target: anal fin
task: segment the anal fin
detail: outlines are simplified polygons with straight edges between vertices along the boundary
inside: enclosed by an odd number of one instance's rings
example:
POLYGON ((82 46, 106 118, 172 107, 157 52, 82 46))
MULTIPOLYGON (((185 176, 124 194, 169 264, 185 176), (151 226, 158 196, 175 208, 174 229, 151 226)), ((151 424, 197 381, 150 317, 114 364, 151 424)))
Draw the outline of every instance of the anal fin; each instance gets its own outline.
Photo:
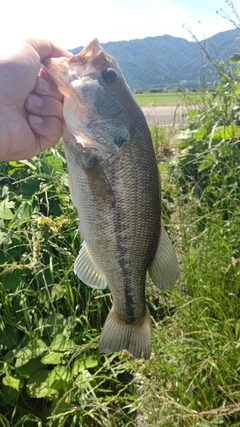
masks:
POLYGON ((174 248, 165 229, 162 224, 161 229, 160 239, 156 254, 154 259, 148 270, 151 278, 156 286, 163 289, 168 289, 172 287, 178 279, 180 274, 179 269, 178 262, 174 248))
POLYGON ((74 273, 79 277, 82 282, 91 287, 95 289, 104 289, 107 285, 107 281, 105 276, 95 263, 91 255, 85 242, 83 242, 82 247, 77 258, 76 259, 74 265, 74 273))

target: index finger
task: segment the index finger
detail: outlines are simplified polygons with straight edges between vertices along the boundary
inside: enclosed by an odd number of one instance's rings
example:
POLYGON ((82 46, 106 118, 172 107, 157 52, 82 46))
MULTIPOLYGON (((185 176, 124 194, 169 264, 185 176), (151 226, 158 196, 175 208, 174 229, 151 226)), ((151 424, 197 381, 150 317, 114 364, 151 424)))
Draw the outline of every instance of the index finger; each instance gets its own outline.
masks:
POLYGON ((72 55, 71 53, 65 50, 51 42, 50 40, 46 39, 31 38, 26 40, 26 44, 27 43, 33 47, 38 54, 40 58, 40 61, 43 62, 43 60, 49 57, 63 57, 61 56, 67 57, 71 57, 72 55))

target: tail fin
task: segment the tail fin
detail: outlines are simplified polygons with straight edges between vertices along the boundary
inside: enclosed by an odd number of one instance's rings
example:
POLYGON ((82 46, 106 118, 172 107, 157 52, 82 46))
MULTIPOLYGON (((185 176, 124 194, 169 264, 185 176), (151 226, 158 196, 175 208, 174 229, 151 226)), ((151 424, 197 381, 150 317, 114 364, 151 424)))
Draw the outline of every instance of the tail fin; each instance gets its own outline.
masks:
POLYGON ((148 311, 141 319, 137 319, 134 323, 129 324, 120 319, 115 311, 113 306, 106 320, 100 338, 99 348, 103 353, 111 352, 115 352, 126 349, 136 358, 144 357, 145 359, 149 359, 151 354, 151 334, 150 321, 148 311))

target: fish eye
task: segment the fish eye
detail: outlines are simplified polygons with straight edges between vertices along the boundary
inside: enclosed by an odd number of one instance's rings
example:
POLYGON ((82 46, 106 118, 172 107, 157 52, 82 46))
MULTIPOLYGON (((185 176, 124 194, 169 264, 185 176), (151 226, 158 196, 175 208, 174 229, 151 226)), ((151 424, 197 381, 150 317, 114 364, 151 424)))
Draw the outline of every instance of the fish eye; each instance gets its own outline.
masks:
POLYGON ((120 135, 114 138, 114 143, 118 146, 116 147, 121 148, 123 144, 127 142, 127 139, 123 136, 120 135))
POLYGON ((118 76, 115 70, 110 68, 109 68, 105 70, 104 70, 102 74, 104 79, 107 83, 114 83, 117 79, 118 76))
POLYGON ((114 141, 115 145, 120 149, 122 146, 129 142, 130 138, 130 135, 128 130, 127 127, 123 126, 122 126, 116 136, 115 134, 114 141))

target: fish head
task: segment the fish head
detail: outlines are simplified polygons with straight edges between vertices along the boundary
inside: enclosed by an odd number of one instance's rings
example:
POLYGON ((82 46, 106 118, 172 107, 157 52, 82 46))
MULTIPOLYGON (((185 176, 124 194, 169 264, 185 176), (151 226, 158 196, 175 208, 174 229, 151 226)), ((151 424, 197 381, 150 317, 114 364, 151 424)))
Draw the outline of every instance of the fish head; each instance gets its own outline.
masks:
POLYGON ((117 61, 102 48, 97 39, 94 39, 83 49, 76 55, 74 55, 70 58, 49 58, 44 61, 44 67, 48 73, 56 83, 60 91, 64 96, 63 114, 68 129, 76 139, 80 143, 85 147, 91 147, 102 151, 115 152, 122 148, 130 139, 130 133, 134 111, 140 110, 125 80, 117 61))

